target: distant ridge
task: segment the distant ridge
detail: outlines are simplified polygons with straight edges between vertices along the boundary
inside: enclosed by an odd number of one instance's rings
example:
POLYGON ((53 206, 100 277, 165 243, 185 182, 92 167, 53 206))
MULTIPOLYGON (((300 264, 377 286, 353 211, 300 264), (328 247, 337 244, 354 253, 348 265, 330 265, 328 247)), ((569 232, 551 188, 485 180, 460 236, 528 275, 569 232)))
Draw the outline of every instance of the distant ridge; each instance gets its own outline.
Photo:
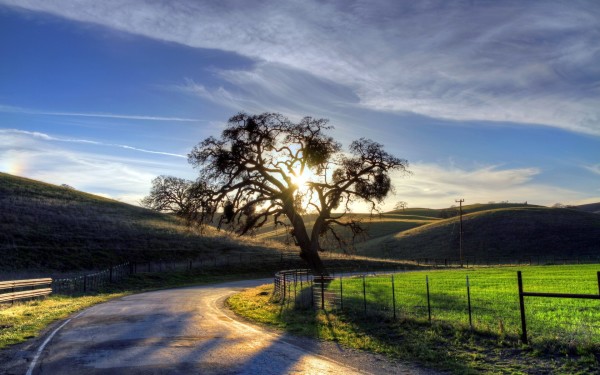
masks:
MULTIPOLYGON (((600 255, 600 216, 576 209, 536 207, 523 207, 501 208, 478 211, 463 216, 463 255, 483 259, 491 259, 501 257, 517 259, 527 256, 550 256, 570 258, 584 257, 591 255, 600 255)), ((458 218, 454 217, 369 241, 359 247, 359 253, 368 256, 382 256, 401 259, 428 258, 440 258, 457 259, 459 255, 459 229, 458 218)))
POLYGON ((580 205, 572 207, 583 211, 599 214, 600 214, 600 202, 596 203, 595 203, 580 205))

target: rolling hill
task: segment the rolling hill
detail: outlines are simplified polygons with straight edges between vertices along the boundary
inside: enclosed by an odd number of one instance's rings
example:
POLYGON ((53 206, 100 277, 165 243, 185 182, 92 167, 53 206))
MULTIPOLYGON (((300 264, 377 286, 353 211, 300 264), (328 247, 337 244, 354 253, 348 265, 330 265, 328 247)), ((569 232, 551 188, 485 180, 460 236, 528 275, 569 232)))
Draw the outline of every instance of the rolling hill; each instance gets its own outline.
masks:
POLYGON ((576 206, 572 207, 574 208, 583 211, 593 213, 600 214, 600 203, 593 203, 591 204, 587 204, 576 206))
MULTIPOLYGON (((194 257, 211 257, 225 254, 252 253, 278 256, 284 247, 280 244, 290 238, 285 231, 268 226, 260 229, 254 239, 248 240, 230 237, 209 228, 202 232, 187 227, 175 217, 64 187, 0 173, 0 270, 45 269, 64 271, 100 268, 126 260, 140 261, 188 259, 194 257)), ((464 255, 468 257, 487 258, 550 255, 561 257, 572 257, 600 253, 600 215, 594 213, 600 204, 587 205, 570 208, 549 208, 524 204, 495 203, 463 206, 464 234, 464 255)), ((457 259, 459 246, 458 217, 442 218, 458 214, 457 208, 442 209, 408 208, 378 215, 352 214, 352 218, 362 220, 368 232, 350 251, 365 257, 394 259, 439 258, 457 259)), ((324 242, 325 248, 338 253, 330 243, 324 242)), ((307 215, 305 220, 309 226, 314 217, 307 215)))
POLYGON ((234 240, 209 229, 202 233, 187 227, 175 217, 75 190, 71 188, 53 185, 0 172, 0 270, 39 269, 70 270, 99 268, 127 260, 135 261, 188 259, 192 257, 241 252, 255 252, 267 255, 280 250, 276 247, 252 241, 234 240))
MULTIPOLYGON (((483 205, 470 211, 463 216, 463 251, 465 257, 475 257, 479 259, 491 259, 502 257, 517 259, 529 256, 553 256, 561 258, 574 258, 600 254, 600 215, 574 209, 558 208, 549 208, 536 206, 497 208, 488 209, 483 205)), ((455 217, 449 219, 441 220, 408 230, 373 239, 358 246, 358 253, 367 256, 378 256, 401 259, 430 258, 440 258, 457 259, 459 255, 459 218, 455 217)))

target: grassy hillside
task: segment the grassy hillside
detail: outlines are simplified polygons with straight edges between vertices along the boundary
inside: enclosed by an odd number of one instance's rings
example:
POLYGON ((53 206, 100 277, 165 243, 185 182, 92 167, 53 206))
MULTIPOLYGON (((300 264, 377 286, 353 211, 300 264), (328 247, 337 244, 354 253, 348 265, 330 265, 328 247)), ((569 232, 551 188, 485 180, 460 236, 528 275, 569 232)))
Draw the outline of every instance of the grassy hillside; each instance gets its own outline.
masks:
MULTIPOLYGON (((465 256, 474 256, 478 258, 511 257, 515 259, 528 255, 540 256, 575 257, 600 252, 600 215, 572 209, 560 209, 528 206, 526 207, 502 208, 487 210, 479 210, 463 216, 463 250, 465 256)), ((359 246, 359 253, 368 256, 382 256, 400 259, 429 258, 440 258, 457 259, 459 252, 459 219, 455 217, 450 219, 441 220, 405 231, 372 240, 359 246)))
MULTIPOLYGON (((346 216, 345 219, 353 219, 362 221, 363 227, 367 230, 365 234, 356 240, 358 248, 374 247, 378 247, 384 239, 391 235, 441 221, 444 213, 451 213, 458 215, 459 209, 457 208, 440 209, 418 208, 410 208, 403 210, 396 210, 373 216, 366 214, 354 214, 346 216)), ((463 206, 463 214, 474 213, 496 209, 538 207, 519 203, 497 203, 495 204, 476 204, 463 206)), ((265 240, 285 241, 288 237, 286 232, 281 228, 275 229, 271 226, 266 226, 257 233, 257 238, 265 240)), ((305 215, 305 221, 307 228, 311 228, 315 219, 314 215, 305 215)), ((351 237, 350 233, 342 230, 341 233, 343 238, 350 241, 351 237)), ((379 256, 387 256, 386 251, 374 251, 374 255, 379 256)), ((334 248, 333 243, 329 245, 326 239, 323 244, 325 248, 334 248)))
MULTIPOLYGON (((410 229, 439 220, 437 213, 433 214, 430 213, 426 214, 417 210, 424 210, 426 209, 419 209, 402 214, 393 212, 380 215, 373 216, 366 214, 354 214, 346 216, 345 220, 352 219, 362 221, 363 225, 367 232, 359 241, 363 241, 391 234, 410 229)), ((264 226, 256 235, 256 239, 267 240, 284 241, 288 239, 288 235, 282 227, 275 229, 271 226, 264 226)), ((310 230, 314 224, 315 218, 313 214, 304 216, 307 227, 310 230)), ((346 233, 342 230, 342 236, 349 240, 350 238, 350 232, 346 233)), ((434 210, 426 210, 433 212, 434 210)))
POLYGON ((573 207, 582 211, 593 213, 600 214, 600 203, 593 203, 591 204, 586 204, 573 207))
MULTIPOLYGON (((263 227, 253 240, 235 240, 211 230, 200 233, 185 226, 175 217, 67 188, 0 173, 0 270, 45 269, 64 271, 99 268, 125 260, 143 261, 160 259, 167 260, 251 252, 266 254, 278 254, 283 247, 270 240, 285 241, 287 234, 283 229, 274 230, 272 226, 263 227)), ((521 204, 501 204, 464 205, 464 256, 490 257, 521 256, 525 254, 541 254, 563 256, 600 251, 600 216, 580 209, 553 209, 521 204)), ((371 217, 365 214, 354 214, 353 218, 362 220, 368 232, 356 246, 359 255, 399 259, 430 258, 458 258, 458 218, 442 219, 440 215, 453 209, 440 210, 423 208, 409 208, 371 217)), ((306 221, 309 228, 315 219, 308 215, 306 221)), ((323 247, 333 249, 332 244, 325 241, 323 247)), ((588 205, 585 209, 593 212, 595 205, 588 205)))
POLYGON ((263 253, 276 251, 274 247, 269 248, 251 241, 247 242, 234 241, 226 237, 209 231, 203 234, 188 229, 175 217, 74 190, 6 174, 0 172, 0 270, 39 269, 69 270, 99 268, 125 260, 139 261, 161 259, 166 260, 216 254, 255 251, 263 253))

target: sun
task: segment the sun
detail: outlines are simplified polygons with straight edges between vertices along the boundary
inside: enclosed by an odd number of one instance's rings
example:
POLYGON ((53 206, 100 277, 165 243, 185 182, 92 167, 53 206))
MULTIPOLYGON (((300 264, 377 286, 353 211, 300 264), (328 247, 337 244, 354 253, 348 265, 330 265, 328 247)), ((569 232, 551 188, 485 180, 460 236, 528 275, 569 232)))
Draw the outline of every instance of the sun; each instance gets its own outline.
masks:
POLYGON ((309 182, 309 177, 308 179, 307 173, 305 173, 301 174, 291 175, 291 180, 293 184, 297 185, 299 189, 302 189, 306 187, 307 182, 309 182))
POLYGON ((303 195, 305 195, 309 192, 310 188, 309 189, 309 184, 313 179, 314 177, 310 170, 306 169, 303 173, 290 174, 291 183, 297 186, 297 192, 303 195))

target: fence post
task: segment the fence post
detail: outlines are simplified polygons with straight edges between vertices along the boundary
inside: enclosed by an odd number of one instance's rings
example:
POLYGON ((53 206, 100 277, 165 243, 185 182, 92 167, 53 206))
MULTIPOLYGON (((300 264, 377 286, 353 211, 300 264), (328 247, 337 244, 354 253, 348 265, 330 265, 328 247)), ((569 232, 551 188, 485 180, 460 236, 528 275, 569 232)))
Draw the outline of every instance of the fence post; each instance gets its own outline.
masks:
POLYGON ((324 277, 322 273, 320 277, 321 285, 321 309, 324 310, 325 310, 325 301, 324 284, 324 277))
POLYGON ((285 303, 286 293, 286 280, 285 273, 282 273, 283 279, 283 292, 282 305, 286 304, 285 303))
POLYGON ((294 301, 298 300, 297 299, 297 270, 294 270, 294 301))
POLYGON ((394 274, 392 274, 391 277, 392 294, 393 310, 393 318, 396 319, 396 306, 395 293, 395 289, 394 274))
POLYGON ((314 297, 315 289, 315 282, 314 273, 313 276, 310 288, 311 288, 311 305, 314 309, 315 305, 315 301, 314 297))
POLYGON ((466 279, 467 292, 468 304, 469 324, 471 329, 473 329, 472 318, 471 300, 470 293, 470 288, 469 277, 467 274, 466 279))
POLYGON ((84 275, 83 291, 85 293, 87 290, 87 275, 84 275))
POLYGON ((426 284, 427 296, 428 314, 428 319, 431 324, 431 313, 430 296, 430 292, 428 275, 426 275, 426 284))
POLYGON ((519 296, 520 310, 522 330, 522 336, 521 336, 523 344, 528 344, 527 331, 526 326, 525 305, 524 307, 523 289, 522 276, 521 271, 517 271, 518 284, 519 296))
POLYGON ((109 271, 109 282, 112 283, 113 281, 113 266, 110 266, 109 271))

